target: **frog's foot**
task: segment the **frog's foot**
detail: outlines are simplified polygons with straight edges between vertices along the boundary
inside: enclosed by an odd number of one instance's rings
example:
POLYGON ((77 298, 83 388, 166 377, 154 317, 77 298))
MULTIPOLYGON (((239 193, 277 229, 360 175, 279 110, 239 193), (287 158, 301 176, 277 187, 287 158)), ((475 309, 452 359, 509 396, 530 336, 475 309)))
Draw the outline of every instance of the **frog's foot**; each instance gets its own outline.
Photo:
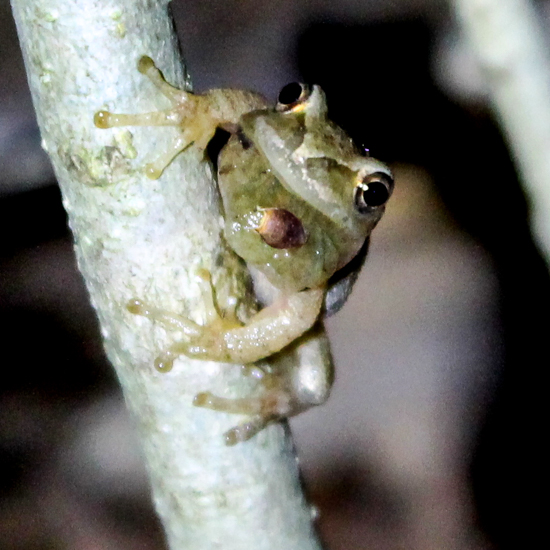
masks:
POLYGON ((167 83, 161 72, 155 65, 151 58, 143 55, 138 64, 138 69, 142 74, 146 75, 160 92, 171 101, 174 106, 170 109, 138 114, 111 113, 105 110, 98 111, 94 116, 94 122, 97 127, 103 129, 124 126, 174 126, 179 128, 181 132, 163 154, 145 167, 146 175, 151 179, 158 179, 164 170, 178 154, 194 143, 201 150, 205 149, 216 128, 216 121, 205 121, 205 117, 200 118, 199 124, 193 122, 197 117, 197 105, 199 101, 198 97, 191 93, 174 87, 167 83))
MULTIPOLYGON (((202 327, 187 318, 147 304, 141 300, 133 299, 126 304, 126 309, 133 314, 143 316, 162 325, 167 331, 179 331, 183 333, 186 338, 200 337, 202 327)), ((155 367, 162 372, 167 372, 171 370, 174 360, 182 353, 174 352, 170 348, 155 359, 155 367)))
POLYGON ((103 110, 96 113, 93 120, 97 127, 104 129, 119 126, 176 126, 182 134, 176 138, 164 154, 146 166, 146 175, 151 179, 158 179, 164 170, 180 152, 193 145, 202 155, 218 127, 222 127, 230 131, 235 131, 242 113, 266 107, 265 100, 259 95, 239 90, 215 90, 199 95, 179 89, 169 84, 150 57, 144 56, 139 60, 138 68, 173 105, 171 109, 140 114, 131 114, 113 113, 103 110))
POLYGON ((261 397, 231 399, 219 397, 207 392, 203 392, 196 395, 193 402, 194 406, 235 414, 243 414, 252 416, 249 420, 230 429, 224 435, 226 445, 231 446, 249 439, 255 435, 270 423, 296 414, 291 404, 290 396, 282 390, 269 390, 261 397))
MULTIPOLYGON (((94 122, 97 127, 103 129, 124 126, 181 126, 184 120, 181 109, 175 109, 138 114, 132 114, 112 113, 103 110, 98 112, 94 115, 94 122)), ((144 171, 149 179, 158 179, 162 174, 164 170, 173 160, 177 155, 194 143, 197 137, 195 129, 192 127, 182 131, 172 142, 167 148, 166 151, 152 162, 147 164, 144 171)))
POLYGON ((208 324, 200 325, 187 318, 147 304, 139 299, 133 299, 125 306, 129 312, 145 317, 162 326, 168 331, 180 331, 186 340, 176 342, 158 356, 154 363, 156 369, 162 372, 169 372, 178 356, 183 355, 209 360, 212 355, 219 357, 222 352, 222 341, 223 334, 242 325, 232 318, 226 320, 219 314, 212 299, 205 302, 208 320, 208 324))
POLYGON ((192 404, 196 406, 229 413, 249 416, 247 421, 238 425, 225 433, 226 445, 232 445, 249 439, 264 428, 267 424, 291 417, 327 400, 333 380, 333 366, 326 334, 321 323, 318 324, 288 349, 269 360, 269 366, 249 365, 245 368, 249 375, 260 381, 259 393, 251 397, 233 399, 216 396, 209 392, 203 392, 196 395, 192 404))

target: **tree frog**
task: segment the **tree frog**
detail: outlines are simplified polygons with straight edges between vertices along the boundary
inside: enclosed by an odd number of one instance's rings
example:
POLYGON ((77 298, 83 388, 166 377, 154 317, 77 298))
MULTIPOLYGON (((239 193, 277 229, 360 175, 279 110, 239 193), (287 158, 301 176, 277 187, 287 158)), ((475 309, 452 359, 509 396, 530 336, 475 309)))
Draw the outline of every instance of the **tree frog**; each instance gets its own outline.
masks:
POLYGON ((386 165, 358 149, 347 134, 328 118, 325 95, 320 87, 294 83, 283 87, 274 108, 260 95, 241 90, 216 89, 197 95, 171 87, 149 57, 141 57, 138 67, 174 105, 169 110, 132 115, 99 111, 93 120, 99 128, 130 125, 174 125, 181 131, 168 151, 146 167, 146 175, 157 179, 177 154, 190 146, 203 152, 219 127, 231 133, 218 158, 217 181, 222 200, 225 219, 225 239, 250 269, 256 292, 263 309, 245 321, 238 320, 235 315, 219 313, 212 305, 209 323, 201 326, 186 318, 157 309, 137 299, 128 304, 129 311, 183 332, 186 340, 176 342, 157 359, 158 370, 169 370, 177 355, 232 363, 261 365, 253 371, 263 379, 263 389, 259 396, 237 399, 223 398, 204 391, 195 397, 194 405, 251 416, 248 421, 225 433, 227 445, 249 439, 269 422, 289 417, 326 400, 333 380, 333 370, 328 343, 320 318, 339 309, 350 292, 366 253, 370 233, 380 219, 393 189, 393 175, 386 165))

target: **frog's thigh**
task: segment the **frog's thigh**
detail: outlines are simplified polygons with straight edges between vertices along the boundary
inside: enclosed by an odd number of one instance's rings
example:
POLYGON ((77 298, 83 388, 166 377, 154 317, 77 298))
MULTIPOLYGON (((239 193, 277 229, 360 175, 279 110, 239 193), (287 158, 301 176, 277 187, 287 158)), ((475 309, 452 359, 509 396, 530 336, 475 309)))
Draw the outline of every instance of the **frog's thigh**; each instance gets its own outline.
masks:
POLYGON ((307 332, 297 343, 294 349, 296 359, 290 375, 291 379, 288 385, 296 406, 304 410, 312 406, 319 405, 327 400, 334 380, 334 369, 328 337, 322 322, 318 321, 314 328, 307 332))

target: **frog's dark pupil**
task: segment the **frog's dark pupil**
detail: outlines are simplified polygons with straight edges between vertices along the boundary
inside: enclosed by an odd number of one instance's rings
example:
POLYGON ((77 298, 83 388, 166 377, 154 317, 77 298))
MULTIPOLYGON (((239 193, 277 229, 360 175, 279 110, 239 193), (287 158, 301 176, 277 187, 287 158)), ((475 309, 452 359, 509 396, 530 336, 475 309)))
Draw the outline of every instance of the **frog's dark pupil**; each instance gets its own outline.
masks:
POLYGON ((363 190, 363 201, 367 206, 372 207, 380 206, 386 202, 389 197, 389 193, 388 189, 385 184, 378 181, 374 181, 367 184, 363 190))
POLYGON ((279 103, 286 105, 289 105, 298 101, 302 93, 302 87, 300 83, 295 82, 286 85, 280 91, 278 99, 279 103))

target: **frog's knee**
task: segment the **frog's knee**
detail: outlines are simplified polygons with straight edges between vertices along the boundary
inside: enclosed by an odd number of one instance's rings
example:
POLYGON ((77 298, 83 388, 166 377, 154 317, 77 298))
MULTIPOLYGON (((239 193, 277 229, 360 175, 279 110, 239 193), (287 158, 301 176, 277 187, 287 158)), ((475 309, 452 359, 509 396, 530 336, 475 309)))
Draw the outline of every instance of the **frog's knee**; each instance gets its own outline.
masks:
POLYGON ((305 409, 322 404, 328 399, 332 385, 333 377, 331 368, 325 369, 320 369, 318 364, 311 363, 301 364, 292 383, 292 390, 296 400, 305 409))

